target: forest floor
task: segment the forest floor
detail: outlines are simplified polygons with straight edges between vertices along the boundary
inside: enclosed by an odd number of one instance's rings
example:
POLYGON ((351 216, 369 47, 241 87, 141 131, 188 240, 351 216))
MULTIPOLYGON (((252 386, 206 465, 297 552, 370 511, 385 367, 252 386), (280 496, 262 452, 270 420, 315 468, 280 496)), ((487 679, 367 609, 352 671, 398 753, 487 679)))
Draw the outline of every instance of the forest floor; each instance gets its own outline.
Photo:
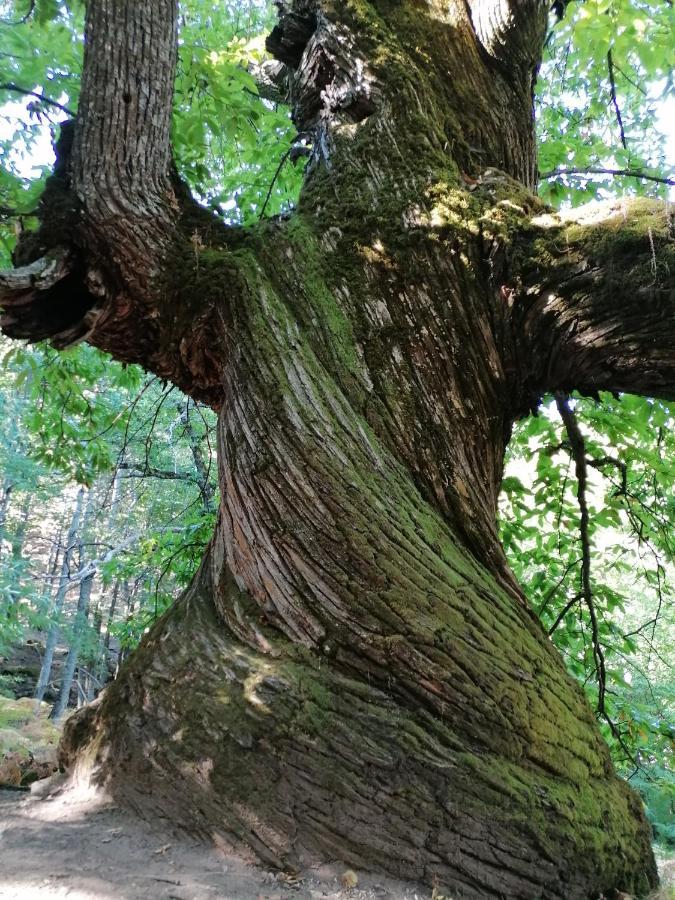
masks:
POLYGON ((75 790, 60 790, 58 775, 37 784, 29 794, 0 790, 0 899, 5 900, 49 900, 66 897, 73 900, 266 900, 429 900, 432 887, 418 888, 385 878, 345 871, 345 867, 308 872, 291 885, 278 875, 250 865, 240 858, 225 854, 168 827, 156 827, 107 802, 76 794, 75 790), (345 889, 342 885, 342 879, 349 883, 357 885, 345 889))
MULTIPOLYGON (((0 790, 0 900, 50 900, 67 897, 71 900, 278 900, 422 900, 431 898, 431 886, 418 887, 382 877, 353 872, 337 867, 307 872, 290 884, 283 876, 249 865, 242 859, 210 847, 168 826, 148 823, 102 799, 63 788, 60 775, 35 784, 30 794, 0 790)), ((659 860, 663 885, 658 900, 674 897, 675 860, 659 860)))

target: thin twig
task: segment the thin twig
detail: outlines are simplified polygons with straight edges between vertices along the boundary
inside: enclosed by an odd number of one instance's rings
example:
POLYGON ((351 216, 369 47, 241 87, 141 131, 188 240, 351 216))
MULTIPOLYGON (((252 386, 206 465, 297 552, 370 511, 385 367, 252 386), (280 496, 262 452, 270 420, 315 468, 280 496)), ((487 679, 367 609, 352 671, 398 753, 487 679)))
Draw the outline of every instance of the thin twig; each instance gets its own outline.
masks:
POLYGON ((607 53, 608 73, 610 85, 610 91, 612 102, 614 106, 617 121, 619 128, 621 143, 625 151, 627 148, 627 144, 624 126, 621 112, 617 97, 614 70, 614 66, 612 54, 611 48, 607 53))
POLYGON ((579 169, 573 168, 559 168, 539 175, 539 180, 547 180, 555 177, 564 176, 582 177, 587 175, 600 174, 638 178, 650 181, 657 183, 675 186, 675 178, 657 176, 648 174, 641 170, 633 169, 616 169, 601 167, 588 167, 579 169))
POLYGON ((17 209, 1 205, 0 206, 0 217, 5 218, 18 218, 20 219, 37 215, 38 211, 38 207, 25 212, 21 212, 17 209))
POLYGON ((34 12, 36 4, 36 0, 30 0, 29 7, 25 15, 19 19, 14 21, 0 20, 0 24, 10 26, 15 26, 27 23, 28 20, 34 12))
POLYGON ((552 587, 548 591, 537 610, 537 615, 541 618, 542 615, 546 610, 550 601, 555 595, 559 588, 561 587, 567 576, 573 567, 579 564, 582 558, 577 558, 569 562, 557 583, 552 587))
POLYGON ((293 148, 291 146, 283 155, 274 175, 270 185, 259 217, 260 221, 263 217, 270 199, 274 186, 283 167, 283 166, 288 159, 293 148))
POLYGON ((549 638, 555 632, 566 615, 577 602, 582 599, 582 594, 576 594, 563 608, 553 624, 548 631, 549 638))
POLYGON ((23 88, 12 82, 0 83, 0 90, 5 90, 27 96, 33 96, 43 103, 56 108, 62 111, 74 119, 76 113, 69 108, 58 102, 46 96, 35 91, 23 88))
POLYGON ((639 84, 632 80, 620 66, 614 60, 613 62, 614 69, 620 73, 626 81, 627 81, 637 90, 645 96, 649 93, 639 84))

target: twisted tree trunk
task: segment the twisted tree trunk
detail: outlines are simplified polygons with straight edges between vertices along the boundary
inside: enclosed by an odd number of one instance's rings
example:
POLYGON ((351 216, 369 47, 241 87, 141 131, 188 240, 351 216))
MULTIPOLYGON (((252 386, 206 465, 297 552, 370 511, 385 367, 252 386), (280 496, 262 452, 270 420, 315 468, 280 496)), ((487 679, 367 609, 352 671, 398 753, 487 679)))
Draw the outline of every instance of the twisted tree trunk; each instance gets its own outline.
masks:
POLYGON ((313 152, 298 209, 291 216, 244 229, 224 229, 197 207, 170 172, 168 139, 175 18, 172 0, 94 0, 89 4, 83 94, 70 157, 67 146, 44 200, 42 232, 22 256, 27 267, 4 275, 4 330, 13 336, 50 337, 61 347, 81 337, 160 374, 219 410, 220 517, 211 546, 191 587, 150 633, 101 701, 69 720, 61 752, 66 767, 79 766, 118 797, 147 813, 158 809, 278 866, 331 858, 442 884, 459 897, 584 898, 615 889, 643 891, 657 880, 640 800, 616 776, 588 705, 541 629, 506 564, 497 536, 496 511, 503 456, 514 420, 534 407, 544 391, 618 389, 675 397, 672 307, 674 253, 666 210, 643 202, 579 223, 552 216, 536 201, 532 87, 546 27, 547 2, 298 0, 285 10, 267 45, 282 62, 298 129, 313 134, 313 152))

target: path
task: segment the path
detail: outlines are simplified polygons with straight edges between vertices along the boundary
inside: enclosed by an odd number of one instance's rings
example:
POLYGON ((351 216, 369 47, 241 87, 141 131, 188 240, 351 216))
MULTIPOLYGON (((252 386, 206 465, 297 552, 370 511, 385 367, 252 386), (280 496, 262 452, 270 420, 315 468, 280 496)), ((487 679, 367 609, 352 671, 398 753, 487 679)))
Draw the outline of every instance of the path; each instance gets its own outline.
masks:
POLYGON ((70 900, 248 900, 428 900, 431 890, 409 888, 386 878, 359 874, 357 887, 345 891, 339 882, 345 868, 312 873, 295 885, 282 882, 272 873, 249 865, 241 859, 224 854, 168 827, 153 826, 114 806, 42 783, 36 795, 0 790, 0 899, 11 900, 49 900, 66 897, 70 900))

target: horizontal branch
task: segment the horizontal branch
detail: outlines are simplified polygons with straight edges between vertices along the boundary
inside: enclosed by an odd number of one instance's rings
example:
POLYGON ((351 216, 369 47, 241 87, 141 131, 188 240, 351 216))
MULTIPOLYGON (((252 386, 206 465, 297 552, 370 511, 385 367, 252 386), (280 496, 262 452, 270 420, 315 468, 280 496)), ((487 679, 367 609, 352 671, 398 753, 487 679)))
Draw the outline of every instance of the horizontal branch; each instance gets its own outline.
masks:
POLYGON ((589 175, 602 175, 621 176, 647 180, 656 183, 675 186, 675 178, 654 175, 647 173, 642 170, 626 168, 622 169, 599 167, 588 167, 584 168, 559 168, 539 175, 539 180, 541 181, 563 176, 582 177, 589 175))
POLYGON ((485 50, 495 59, 510 65, 531 65, 539 60, 543 43, 545 37, 549 6, 548 0, 467 0, 471 23, 478 39, 485 50))
POLYGON ((124 477, 129 478, 144 478, 149 477, 167 480, 195 481, 195 476, 188 472, 184 472, 160 469, 150 466, 138 467, 128 463, 121 463, 117 468, 124 471, 124 477))
MULTIPOLYGON (((135 532, 126 537, 117 545, 111 548, 102 556, 89 561, 77 571, 69 575, 68 580, 68 584, 69 588, 88 578, 94 577, 101 567, 110 562, 122 553, 128 550, 140 541, 146 532, 135 532)), ((162 529, 162 534, 169 533, 181 533, 187 530, 178 526, 162 529)))
POLYGON ((25 96, 32 96, 44 104, 56 108, 65 113, 73 119, 76 113, 68 107, 36 91, 24 88, 12 82, 0 83, 0 90, 5 90, 25 96))
POLYGON ((540 216, 531 220, 523 259, 517 272, 513 313, 518 339, 525 343, 519 351, 530 367, 530 387, 537 396, 547 392, 579 390, 591 394, 601 391, 621 391, 675 400, 675 236, 672 217, 666 203, 641 199, 610 204, 592 204, 568 214, 540 216))

